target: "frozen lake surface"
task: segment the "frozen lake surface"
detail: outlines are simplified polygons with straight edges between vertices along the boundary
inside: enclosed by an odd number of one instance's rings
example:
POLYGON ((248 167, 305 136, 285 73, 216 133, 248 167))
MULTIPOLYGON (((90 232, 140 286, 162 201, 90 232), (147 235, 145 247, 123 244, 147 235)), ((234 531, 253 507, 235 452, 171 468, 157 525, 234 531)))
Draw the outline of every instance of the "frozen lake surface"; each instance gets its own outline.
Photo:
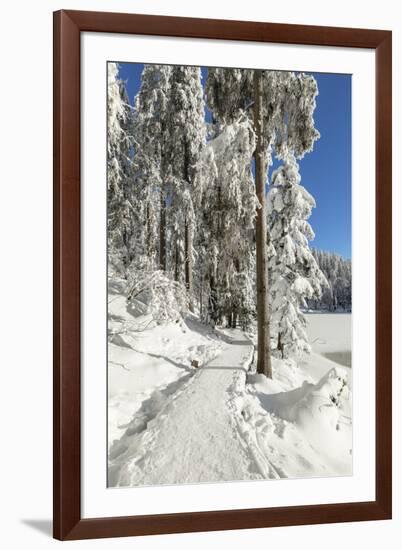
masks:
POLYGON ((351 356, 351 336, 352 328, 351 326, 352 314, 348 313, 308 313, 306 317, 308 325, 308 333, 313 352, 323 356, 330 360, 343 366, 352 367, 351 356))

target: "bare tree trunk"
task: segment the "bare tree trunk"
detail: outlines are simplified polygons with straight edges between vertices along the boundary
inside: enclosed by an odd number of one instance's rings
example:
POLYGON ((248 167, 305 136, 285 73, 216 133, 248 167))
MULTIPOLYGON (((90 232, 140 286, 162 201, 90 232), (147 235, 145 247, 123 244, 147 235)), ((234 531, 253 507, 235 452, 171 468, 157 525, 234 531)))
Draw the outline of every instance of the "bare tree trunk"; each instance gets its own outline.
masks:
POLYGON ((201 276, 200 288, 199 301, 200 319, 203 320, 203 281, 201 276))
POLYGON ((256 134, 255 166, 256 192, 260 207, 257 211, 256 224, 256 258, 257 280, 257 326, 258 338, 257 349, 258 353, 257 360, 257 372, 272 378, 271 356, 270 349, 270 326, 268 292, 268 269, 267 246, 266 208, 265 191, 265 168, 264 155, 262 109, 262 84, 261 71, 255 69, 254 74, 254 126, 256 134))
MULTIPOLYGON (((187 218, 185 220, 185 226, 184 230, 185 236, 185 260, 184 258, 185 281, 189 296, 189 308, 193 313, 193 278, 192 245, 192 228, 187 218)), ((190 187, 191 186, 189 174, 189 165, 190 161, 189 156, 189 145, 186 140, 184 143, 184 179, 190 187)))
POLYGON ((208 302, 208 313, 214 328, 218 321, 217 302, 218 297, 217 294, 217 290, 215 286, 216 282, 216 278, 213 273, 210 273, 209 286, 210 288, 208 302))
POLYGON ((281 358, 284 359, 284 344, 282 343, 281 336, 281 332, 278 333, 278 337, 277 348, 279 352, 280 350, 281 356, 281 358))
POLYGON ((147 203, 146 210, 146 256, 152 261, 152 265, 155 259, 153 256, 153 252, 151 244, 151 228, 150 211, 150 207, 147 203))
POLYGON ((175 249, 175 267, 174 276, 176 283, 179 279, 179 258, 178 245, 176 240, 175 249))
POLYGON ((186 219, 185 224, 185 277, 185 281, 186 285, 189 295, 190 302, 189 306, 191 311, 193 311, 193 305, 192 301, 193 291, 193 277, 192 244, 192 235, 191 228, 189 224, 186 219))
POLYGON ((166 271, 166 211, 166 204, 164 196, 161 190, 160 197, 160 238, 159 261, 161 271, 166 271))

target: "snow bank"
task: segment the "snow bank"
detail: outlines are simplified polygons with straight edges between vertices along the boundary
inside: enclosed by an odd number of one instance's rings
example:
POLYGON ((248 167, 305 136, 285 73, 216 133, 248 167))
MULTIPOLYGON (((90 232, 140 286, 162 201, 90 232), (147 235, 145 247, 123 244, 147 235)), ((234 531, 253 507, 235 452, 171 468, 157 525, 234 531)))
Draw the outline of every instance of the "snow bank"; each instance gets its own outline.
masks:
POLYGON ((238 414, 239 430, 258 459, 259 468, 266 477, 290 478, 341 475, 352 475, 352 445, 351 396, 349 376, 349 369, 338 367, 331 368, 317 383, 312 382, 293 361, 283 361, 276 359, 273 365, 274 379, 270 380, 261 375, 248 375, 247 391, 239 393, 236 406, 238 414))
POLYGON ((302 356, 298 361, 273 358, 273 380, 257 374, 248 374, 246 391, 239 389, 235 398, 239 432, 253 451, 260 471, 267 477, 289 478, 340 475, 352 475, 352 369, 340 365, 339 352, 351 353, 351 315, 314 314, 306 316, 309 338, 314 352, 302 356))

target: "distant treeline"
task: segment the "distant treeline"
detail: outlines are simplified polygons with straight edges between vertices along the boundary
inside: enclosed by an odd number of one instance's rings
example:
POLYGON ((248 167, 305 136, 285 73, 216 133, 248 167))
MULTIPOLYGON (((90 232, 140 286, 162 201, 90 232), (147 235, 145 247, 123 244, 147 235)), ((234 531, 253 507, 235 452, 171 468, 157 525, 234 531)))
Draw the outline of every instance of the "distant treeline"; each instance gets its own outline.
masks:
POLYGON ((308 306, 312 309, 325 309, 331 311, 352 311, 352 267, 351 260, 345 259, 341 256, 337 254, 320 250, 313 249, 312 252, 321 270, 324 274, 328 282, 328 286, 324 288, 321 298, 308 300, 308 306))

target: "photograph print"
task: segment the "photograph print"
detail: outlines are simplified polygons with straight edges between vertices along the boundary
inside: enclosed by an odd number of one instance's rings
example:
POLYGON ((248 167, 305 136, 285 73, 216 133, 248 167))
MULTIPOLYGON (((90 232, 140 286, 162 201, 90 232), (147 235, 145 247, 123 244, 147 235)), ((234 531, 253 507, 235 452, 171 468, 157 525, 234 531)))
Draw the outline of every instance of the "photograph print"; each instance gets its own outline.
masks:
POLYGON ((351 75, 254 69, 145 64, 107 62, 107 139, 108 369, 107 438, 108 488, 343 476, 352 476, 352 365, 351 342, 352 294, 351 218, 351 75))

